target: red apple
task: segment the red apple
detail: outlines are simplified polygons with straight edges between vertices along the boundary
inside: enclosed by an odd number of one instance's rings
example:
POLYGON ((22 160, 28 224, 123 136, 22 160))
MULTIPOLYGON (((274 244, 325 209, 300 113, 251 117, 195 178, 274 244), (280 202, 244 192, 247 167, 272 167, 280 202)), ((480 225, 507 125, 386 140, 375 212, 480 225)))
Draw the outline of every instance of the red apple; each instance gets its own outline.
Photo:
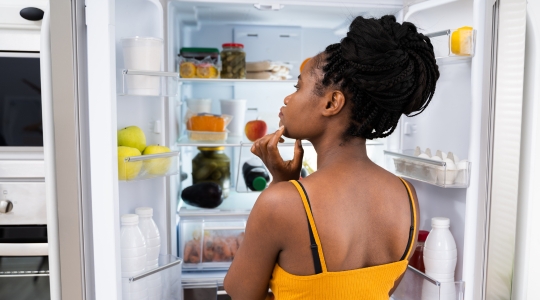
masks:
POLYGON ((248 139, 253 142, 262 137, 266 135, 267 131, 267 124, 262 120, 254 120, 247 122, 247 123, 245 127, 245 133, 248 139))

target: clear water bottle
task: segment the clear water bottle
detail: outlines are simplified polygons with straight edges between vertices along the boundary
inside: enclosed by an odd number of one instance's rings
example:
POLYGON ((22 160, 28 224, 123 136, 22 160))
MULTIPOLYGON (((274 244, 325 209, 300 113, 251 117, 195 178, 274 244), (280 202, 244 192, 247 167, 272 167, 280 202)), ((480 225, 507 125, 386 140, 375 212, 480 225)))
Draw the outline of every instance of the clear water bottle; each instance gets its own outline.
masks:
POLYGON ((267 186, 270 179, 268 172, 262 161, 258 158, 254 157, 243 164, 242 170, 245 183, 248 188, 253 191, 260 191, 264 190, 267 186))
MULTIPOLYGON (((160 236, 158 228, 152 218, 153 216, 153 209, 149 207, 140 207, 135 210, 140 220, 138 226, 144 236, 146 244, 146 252, 147 256, 146 261, 146 266, 147 270, 155 269, 159 266, 158 261, 159 261, 160 245, 160 236)), ((161 299, 161 292, 162 288, 161 275, 159 272, 152 275, 147 278, 148 296, 148 300, 157 300, 161 299)))
POLYGON ((147 254, 146 251, 146 243, 142 233, 138 226, 139 224, 139 216, 135 214, 127 214, 121 216, 121 263, 123 300, 140 299, 148 299, 148 293, 145 279, 132 282, 129 282, 129 278, 143 273, 146 269, 147 254))

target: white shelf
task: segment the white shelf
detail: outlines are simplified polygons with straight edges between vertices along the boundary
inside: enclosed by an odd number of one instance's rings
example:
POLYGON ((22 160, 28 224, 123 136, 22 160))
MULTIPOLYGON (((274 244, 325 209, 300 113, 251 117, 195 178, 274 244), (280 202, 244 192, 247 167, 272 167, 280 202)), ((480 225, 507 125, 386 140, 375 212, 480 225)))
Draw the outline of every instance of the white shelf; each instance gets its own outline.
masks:
POLYGON ((243 215, 248 215, 256 201, 260 192, 246 193, 239 193, 234 190, 232 187, 230 190, 229 196, 223 200, 223 203, 219 206, 213 209, 206 209, 188 205, 184 201, 178 213, 179 217, 186 216, 203 216, 230 215, 230 213, 238 214, 243 215))
POLYGON ((225 85, 248 84, 291 84, 293 85, 297 83, 297 80, 268 80, 246 79, 225 79, 217 78, 213 79, 195 78, 179 78, 179 84, 220 84, 225 85))
POLYGON ((438 64, 445 64, 462 63, 471 62, 472 60, 472 56, 448 56, 446 57, 437 57, 436 60, 438 64))

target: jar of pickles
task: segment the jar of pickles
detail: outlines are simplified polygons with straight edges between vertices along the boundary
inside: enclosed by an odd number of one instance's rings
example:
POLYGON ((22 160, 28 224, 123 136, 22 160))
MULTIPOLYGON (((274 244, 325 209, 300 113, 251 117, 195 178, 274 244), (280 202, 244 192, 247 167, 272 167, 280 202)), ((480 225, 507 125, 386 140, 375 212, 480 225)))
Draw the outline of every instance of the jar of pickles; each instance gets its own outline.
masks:
POLYGON ((228 197, 230 189, 230 159, 224 152, 224 147, 199 147, 200 152, 192 159, 192 168, 193 184, 204 182, 213 182, 221 186, 223 199, 224 198, 228 197))
POLYGON ((235 43, 227 43, 222 45, 223 49, 220 54, 221 62, 222 63, 221 78, 230 79, 244 79, 246 76, 246 55, 243 49, 244 48, 243 44, 235 43))

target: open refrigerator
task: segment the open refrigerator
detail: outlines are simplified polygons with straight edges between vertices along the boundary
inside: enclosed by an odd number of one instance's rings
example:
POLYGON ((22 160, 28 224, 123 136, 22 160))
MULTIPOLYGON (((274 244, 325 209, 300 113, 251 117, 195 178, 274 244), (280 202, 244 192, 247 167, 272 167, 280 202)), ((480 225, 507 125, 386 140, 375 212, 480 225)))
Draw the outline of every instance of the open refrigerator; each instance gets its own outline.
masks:
MULTIPOLYGON (((523 51, 515 50, 524 45, 524 1, 458 0, 410 1, 406 0, 356 1, 289 0, 256 2, 243 0, 115 0, 76 2, 73 9, 76 46, 78 73, 81 93, 79 110, 80 176, 81 198, 78 236, 81 270, 66 270, 61 256, 63 227, 56 221, 52 222, 50 238, 60 238, 59 247, 51 253, 51 291, 54 298, 67 292, 69 280, 79 280, 81 295, 89 299, 122 299, 122 289, 132 289, 138 281, 159 274, 165 288, 160 299, 228 299, 221 284, 231 261, 191 261, 185 249, 206 235, 224 238, 241 236, 250 210, 260 193, 247 190, 241 172, 241 165, 253 156, 250 151, 251 143, 244 135, 217 142, 192 141, 186 135, 185 117, 188 99, 198 98, 211 99, 212 113, 220 113, 220 99, 246 99, 246 122, 258 116, 267 122, 269 132, 277 129, 278 113, 285 96, 293 92, 301 62, 344 37, 353 18, 358 15, 379 17, 386 14, 395 14, 398 20, 413 22, 421 32, 432 37, 440 73, 435 96, 425 112, 413 118, 403 117, 397 130, 388 138, 366 142, 370 159, 388 170, 409 179, 416 189, 420 206, 420 230, 431 230, 431 217, 449 217, 458 252, 454 287, 456 299, 493 299, 510 295, 514 247, 507 244, 515 237, 515 198, 517 194, 515 168, 519 168, 519 140, 508 136, 521 133, 521 100, 519 90, 523 83, 523 51), (247 61, 275 60, 291 64, 290 79, 280 80, 183 78, 179 76, 179 52, 182 47, 220 47, 225 43, 243 43, 247 61), (162 242, 159 267, 129 278, 122 278, 120 263, 120 217, 142 206, 152 207, 162 242), (180 196, 182 190, 192 184, 192 162, 201 147, 224 147, 223 153, 230 159, 230 194, 216 209, 200 209, 184 203, 180 196), (125 162, 164 158, 171 160, 170 168, 161 175, 140 174, 128 180, 119 180, 117 157, 117 130, 134 124, 144 131, 148 144, 166 145, 173 151, 165 155, 129 157, 125 162), (122 39, 136 36, 161 38, 165 42, 160 72, 125 68, 122 39), (446 163, 417 157, 413 152, 416 147, 452 153, 467 161, 460 175, 452 175, 446 163), (154 95, 142 95, 130 92, 129 84, 135 76, 147 76, 159 81, 159 92, 154 95), (464 26, 472 26, 467 55, 456 54, 451 47, 453 32, 464 26), (71 271, 84 275, 67 278, 71 271)), ((435 292, 429 299, 444 299, 440 283, 413 268, 409 268, 393 299, 422 299, 422 287, 427 285, 435 292)), ((61 186, 56 183, 57 196, 49 192, 49 210, 55 210, 61 199, 61 186)), ((307 141, 304 146, 308 163, 316 171, 316 155, 307 141)), ((57 155, 48 166, 50 176, 63 171, 57 155)), ((287 141, 279 147, 284 157, 292 157, 293 141, 287 141)), ((51 3, 51 19, 61 9, 51 3)), ((45 141, 56 148, 60 145, 57 138, 45 141)), ((55 61, 55 48, 51 46, 53 65, 55 61)))

